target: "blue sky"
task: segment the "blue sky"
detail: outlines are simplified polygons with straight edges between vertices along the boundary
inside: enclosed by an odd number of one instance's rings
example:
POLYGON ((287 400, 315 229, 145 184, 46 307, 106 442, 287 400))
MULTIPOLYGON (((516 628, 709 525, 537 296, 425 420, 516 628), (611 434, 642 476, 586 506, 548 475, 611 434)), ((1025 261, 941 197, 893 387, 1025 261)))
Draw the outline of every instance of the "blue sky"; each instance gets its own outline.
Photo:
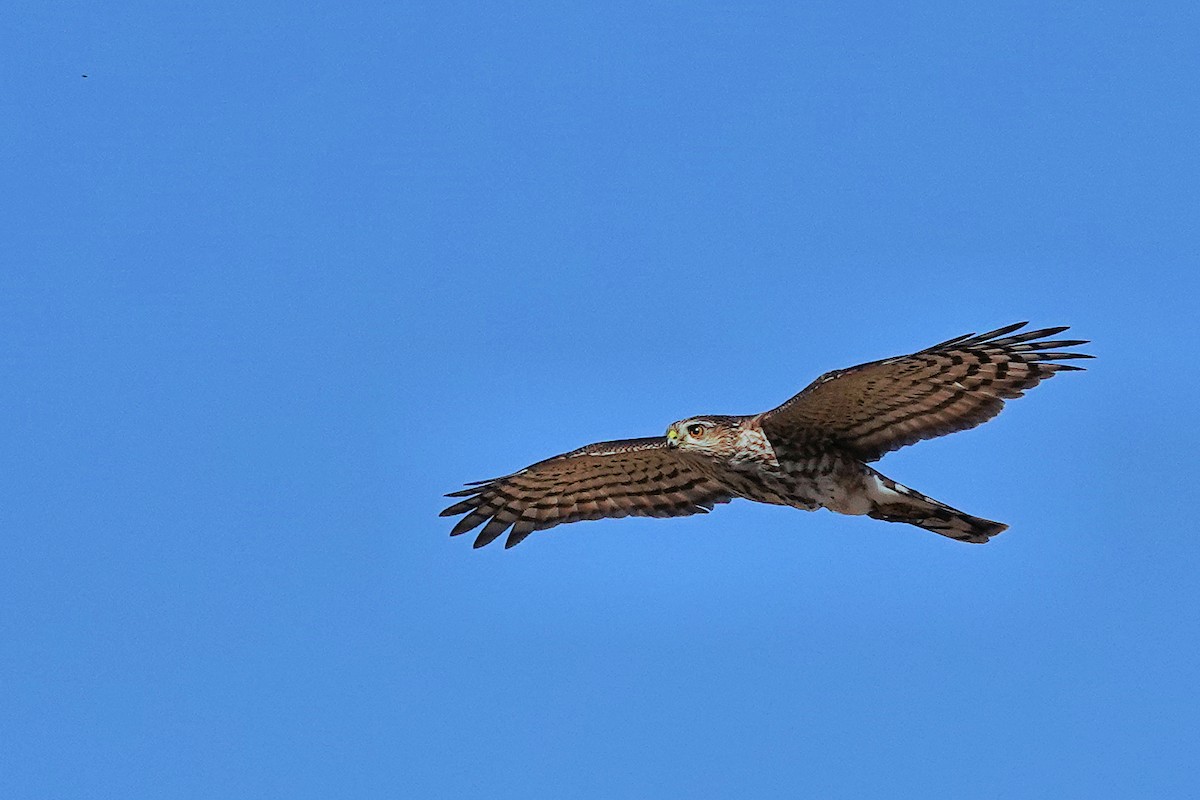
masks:
POLYGON ((1194 4, 680 4, 20 4, 0 37, 2 177, 0 536, 0 792, 6 797, 1196 797, 1199 738, 1195 492, 1200 85, 1194 4), (905 526, 735 502, 704 518, 589 522, 535 535, 511 552, 448 538, 442 493, 595 440, 654 434, 690 413, 751 413, 780 403, 820 373, 1021 319, 1072 326, 1099 360, 1037 389, 985 427, 888 455, 882 471, 941 500, 1013 527, 988 547, 964 546, 905 526))

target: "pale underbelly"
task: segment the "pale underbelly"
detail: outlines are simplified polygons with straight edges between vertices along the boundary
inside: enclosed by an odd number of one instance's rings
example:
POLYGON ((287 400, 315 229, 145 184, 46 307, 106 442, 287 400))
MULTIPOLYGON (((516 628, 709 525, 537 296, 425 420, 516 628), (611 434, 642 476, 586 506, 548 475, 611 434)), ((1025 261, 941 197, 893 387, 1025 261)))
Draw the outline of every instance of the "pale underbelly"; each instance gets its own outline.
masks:
POLYGON ((730 470, 722 477, 740 496, 754 501, 789 506, 805 510, 813 510, 823 507, 839 513, 858 515, 867 513, 873 505, 865 490, 863 468, 857 464, 844 463, 819 464, 791 472, 757 471, 752 473, 730 470))

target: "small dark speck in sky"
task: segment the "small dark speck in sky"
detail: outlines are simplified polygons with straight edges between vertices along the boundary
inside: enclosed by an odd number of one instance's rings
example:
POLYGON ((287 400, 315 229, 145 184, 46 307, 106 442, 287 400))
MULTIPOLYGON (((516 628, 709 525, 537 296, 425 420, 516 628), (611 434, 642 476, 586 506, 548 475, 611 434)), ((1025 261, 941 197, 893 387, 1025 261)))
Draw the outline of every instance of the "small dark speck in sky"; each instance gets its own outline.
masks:
POLYGON ((82 74, 81 78, 86 78, 89 76, 86 74, 82 74))

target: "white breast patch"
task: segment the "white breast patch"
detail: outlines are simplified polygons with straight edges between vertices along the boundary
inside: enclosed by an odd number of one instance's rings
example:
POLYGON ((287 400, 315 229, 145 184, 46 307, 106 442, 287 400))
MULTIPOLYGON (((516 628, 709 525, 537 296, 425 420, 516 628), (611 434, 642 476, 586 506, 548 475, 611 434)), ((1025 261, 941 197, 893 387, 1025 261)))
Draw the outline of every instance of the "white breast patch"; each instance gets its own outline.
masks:
POLYGON ((743 425, 739 431, 737 443, 738 456, 734 457, 736 461, 757 463, 767 465, 774 468, 779 468, 779 463, 775 451, 763 431, 759 428, 743 425))

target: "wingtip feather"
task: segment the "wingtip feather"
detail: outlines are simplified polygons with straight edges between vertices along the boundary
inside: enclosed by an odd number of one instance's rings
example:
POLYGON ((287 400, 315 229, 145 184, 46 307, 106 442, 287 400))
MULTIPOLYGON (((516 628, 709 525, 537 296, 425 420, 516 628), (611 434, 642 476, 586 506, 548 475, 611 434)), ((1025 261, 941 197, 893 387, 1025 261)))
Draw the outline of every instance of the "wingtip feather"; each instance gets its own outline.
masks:
POLYGON ((451 529, 450 536, 456 536, 465 533, 477 527, 487 519, 487 516, 477 511, 471 511, 451 529))
POLYGON ((1028 320, 1006 325, 994 330, 980 335, 976 338, 980 340, 986 340, 1003 336, 1021 329, 1025 327, 1029 324, 1028 320))

